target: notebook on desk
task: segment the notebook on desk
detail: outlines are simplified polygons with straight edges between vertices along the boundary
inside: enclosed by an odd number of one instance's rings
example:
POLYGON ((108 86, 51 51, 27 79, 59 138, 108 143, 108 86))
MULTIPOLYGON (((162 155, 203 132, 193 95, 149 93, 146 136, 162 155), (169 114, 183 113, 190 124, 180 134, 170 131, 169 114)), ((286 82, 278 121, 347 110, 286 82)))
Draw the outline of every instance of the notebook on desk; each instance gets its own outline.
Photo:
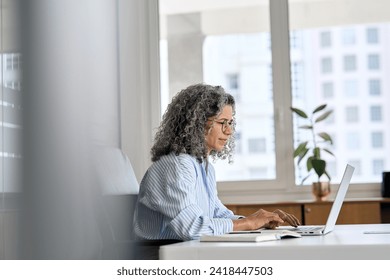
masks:
MULTIPOLYGON (((287 230, 292 232, 296 232, 303 236, 312 235, 324 235, 332 231, 333 231, 343 203, 350 183, 351 178, 355 168, 351 165, 347 164, 341 181, 334 201, 332 205, 331 210, 328 216, 327 221, 325 226, 322 225, 314 226, 307 225, 303 226, 299 226, 296 228, 289 226, 282 226, 275 230, 267 229, 262 229, 251 231, 247 231, 247 233, 266 232, 271 232, 281 230, 287 230)), ((243 233, 242 231, 239 233, 243 233)))
POLYGON ((232 232, 227 234, 219 235, 204 235, 200 237, 200 242, 262 242, 267 241, 278 240, 286 238, 298 238, 302 236, 298 233, 287 230, 273 230, 269 232, 265 231, 258 231, 252 234, 247 234, 247 232, 232 232))

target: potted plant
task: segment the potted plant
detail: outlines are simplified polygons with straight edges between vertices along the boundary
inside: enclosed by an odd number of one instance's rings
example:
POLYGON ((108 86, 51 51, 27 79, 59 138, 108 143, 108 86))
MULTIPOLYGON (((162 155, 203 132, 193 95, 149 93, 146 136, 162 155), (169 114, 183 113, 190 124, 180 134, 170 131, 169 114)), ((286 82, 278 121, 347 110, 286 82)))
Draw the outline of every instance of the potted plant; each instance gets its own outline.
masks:
POLYGON ((333 141, 330 135, 325 132, 318 132, 318 123, 325 120, 332 114, 333 110, 324 110, 328 107, 326 103, 315 108, 310 115, 306 113, 302 110, 294 107, 291 107, 292 112, 302 119, 306 120, 306 124, 299 126, 299 129, 305 130, 311 132, 308 140, 300 143, 294 151, 293 157, 297 159, 297 165, 299 166, 301 162, 305 159, 308 175, 302 179, 301 184, 307 179, 315 173, 317 177, 317 181, 312 184, 313 188, 313 192, 317 199, 322 200, 326 199, 330 192, 330 182, 331 178, 327 170, 327 163, 323 156, 324 152, 333 156, 335 155, 328 149, 328 145, 333 145, 333 141), (328 181, 320 181, 325 175, 328 179, 328 181))

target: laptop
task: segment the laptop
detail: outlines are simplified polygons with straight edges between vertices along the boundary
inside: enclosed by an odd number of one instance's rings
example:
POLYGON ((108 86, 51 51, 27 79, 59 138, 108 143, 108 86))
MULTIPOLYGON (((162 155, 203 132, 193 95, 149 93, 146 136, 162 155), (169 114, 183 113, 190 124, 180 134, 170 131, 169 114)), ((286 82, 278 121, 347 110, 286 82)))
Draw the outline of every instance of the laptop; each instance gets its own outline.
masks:
POLYGON ((308 225, 302 226, 298 226, 297 228, 291 227, 279 227, 284 228, 298 233, 303 236, 310 235, 324 235, 332 231, 333 231, 343 203, 355 168, 351 165, 347 164, 334 201, 333 203, 325 226, 312 226, 308 225))
MULTIPOLYGON (((355 168, 351 165, 347 164, 341 181, 334 201, 331 208, 327 221, 325 226, 321 225, 317 226, 313 226, 307 225, 303 226, 299 226, 296 228, 289 226, 281 226, 274 230, 270 229, 261 229, 253 231, 247 231, 247 233, 272 232, 277 232, 282 230, 286 230, 298 233, 302 236, 313 236, 324 235, 332 231, 333 231, 343 203, 345 197, 350 183, 351 178, 355 168)), ((234 233, 240 233, 238 232, 231 232, 234 233)))

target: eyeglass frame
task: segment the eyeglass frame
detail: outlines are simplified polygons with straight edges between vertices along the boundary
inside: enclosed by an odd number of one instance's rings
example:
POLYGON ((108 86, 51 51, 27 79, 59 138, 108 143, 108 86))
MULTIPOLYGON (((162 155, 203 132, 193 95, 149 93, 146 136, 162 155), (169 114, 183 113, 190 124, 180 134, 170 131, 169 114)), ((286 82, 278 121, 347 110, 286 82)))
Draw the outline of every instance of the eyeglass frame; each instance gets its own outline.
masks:
POLYGON ((234 119, 233 119, 229 121, 228 119, 224 119, 223 121, 219 121, 215 118, 211 120, 216 123, 221 124, 221 129, 224 134, 227 131, 228 125, 231 130, 234 130, 235 123, 234 119))

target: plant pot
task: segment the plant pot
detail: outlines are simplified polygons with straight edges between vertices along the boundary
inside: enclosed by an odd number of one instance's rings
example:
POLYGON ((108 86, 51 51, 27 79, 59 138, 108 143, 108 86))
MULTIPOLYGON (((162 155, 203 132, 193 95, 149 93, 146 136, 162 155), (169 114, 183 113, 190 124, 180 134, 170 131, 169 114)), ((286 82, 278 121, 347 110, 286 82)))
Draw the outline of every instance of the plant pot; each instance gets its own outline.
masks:
POLYGON ((331 191, 330 186, 330 182, 313 182, 312 185, 312 191, 314 196, 317 201, 326 201, 331 191))

